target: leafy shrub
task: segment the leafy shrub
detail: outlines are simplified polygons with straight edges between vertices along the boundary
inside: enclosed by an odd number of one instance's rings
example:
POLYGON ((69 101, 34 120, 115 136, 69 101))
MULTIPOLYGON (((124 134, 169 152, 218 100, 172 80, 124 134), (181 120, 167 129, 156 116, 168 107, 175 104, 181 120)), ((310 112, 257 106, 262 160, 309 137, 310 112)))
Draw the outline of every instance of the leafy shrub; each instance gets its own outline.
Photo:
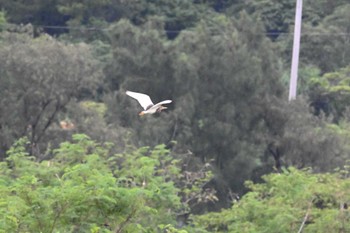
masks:
POLYGON ((189 208, 181 198, 180 194, 182 190, 174 185, 176 180, 181 178, 180 170, 178 165, 180 161, 172 158, 169 151, 162 145, 156 147, 152 150, 146 147, 127 153, 112 155, 108 154, 113 144, 99 144, 93 141, 87 135, 79 134, 73 136, 73 142, 62 143, 60 147, 54 151, 54 159, 38 162, 24 150, 29 141, 25 138, 18 140, 8 152, 8 156, 6 160, 0 163, 0 215, 5 217, 0 220, 0 232, 157 232, 157 229, 167 229, 172 232, 178 232, 175 227, 177 214, 189 208))

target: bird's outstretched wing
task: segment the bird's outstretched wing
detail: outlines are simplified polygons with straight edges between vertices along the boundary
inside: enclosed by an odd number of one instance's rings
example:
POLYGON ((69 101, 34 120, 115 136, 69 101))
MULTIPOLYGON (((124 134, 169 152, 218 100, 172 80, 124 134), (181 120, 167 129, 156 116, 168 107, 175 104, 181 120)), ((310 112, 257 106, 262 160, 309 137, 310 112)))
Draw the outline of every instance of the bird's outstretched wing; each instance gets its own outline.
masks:
POLYGON ((154 105, 154 107, 156 107, 164 104, 168 104, 172 102, 172 100, 165 100, 163 101, 162 101, 154 105))
POLYGON ((154 105, 152 101, 148 95, 140 93, 130 91, 126 91, 126 94, 131 97, 137 100, 139 103, 144 109, 145 110, 149 107, 154 105))

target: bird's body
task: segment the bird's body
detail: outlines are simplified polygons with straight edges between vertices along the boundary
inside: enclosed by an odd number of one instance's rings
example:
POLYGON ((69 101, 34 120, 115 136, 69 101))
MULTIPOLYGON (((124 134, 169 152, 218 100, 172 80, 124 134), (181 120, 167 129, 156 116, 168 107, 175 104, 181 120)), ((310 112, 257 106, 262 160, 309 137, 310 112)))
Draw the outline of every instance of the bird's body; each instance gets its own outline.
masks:
POLYGON ((140 115, 149 114, 153 114, 157 112, 161 112, 163 110, 167 108, 168 107, 161 106, 164 104, 168 104, 172 102, 172 100, 165 100, 160 102, 154 105, 151 99, 148 95, 140 93, 130 91, 126 91, 126 94, 131 97, 137 100, 139 103, 144 109, 144 111, 142 111, 138 114, 140 115))

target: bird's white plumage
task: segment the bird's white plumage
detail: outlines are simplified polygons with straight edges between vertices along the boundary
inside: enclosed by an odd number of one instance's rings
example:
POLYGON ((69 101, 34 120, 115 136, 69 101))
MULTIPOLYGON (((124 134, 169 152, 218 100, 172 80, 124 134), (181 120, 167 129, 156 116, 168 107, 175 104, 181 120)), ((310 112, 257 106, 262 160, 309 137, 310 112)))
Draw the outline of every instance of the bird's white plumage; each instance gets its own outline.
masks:
POLYGON ((146 111, 147 107, 154 105, 151 99, 148 95, 140 93, 130 91, 126 91, 126 94, 131 97, 137 100, 139 103, 146 111))
POLYGON ((153 114, 159 111, 159 112, 167 108, 162 106, 164 104, 168 104, 172 102, 172 100, 165 100, 160 102, 154 105, 151 99, 148 95, 140 93, 130 91, 126 91, 126 94, 131 97, 137 100, 144 109, 145 110, 141 112, 140 115, 147 114, 153 114))
POLYGON ((157 107, 163 104, 168 104, 172 102, 171 100, 165 100, 163 101, 162 101, 154 105, 153 107, 157 107))

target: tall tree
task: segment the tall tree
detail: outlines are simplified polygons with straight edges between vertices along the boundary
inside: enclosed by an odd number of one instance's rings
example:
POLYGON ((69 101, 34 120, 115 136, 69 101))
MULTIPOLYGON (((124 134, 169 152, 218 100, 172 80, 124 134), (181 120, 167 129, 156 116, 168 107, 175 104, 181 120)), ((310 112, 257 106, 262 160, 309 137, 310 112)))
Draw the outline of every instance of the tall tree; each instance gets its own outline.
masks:
POLYGON ((114 56, 114 76, 111 82, 117 89, 121 87, 121 91, 116 95, 118 102, 113 104, 116 108, 110 113, 114 122, 134 129, 134 140, 139 143, 168 143, 171 139, 178 142, 174 149, 185 154, 187 149, 195 152, 204 161, 214 159, 218 168, 228 182, 238 187, 244 180, 252 175, 254 169, 261 165, 261 157, 266 146, 263 138, 268 132, 263 116, 271 109, 272 99, 283 96, 283 89, 279 81, 280 70, 278 58, 274 55, 271 42, 262 35, 252 33, 263 29, 255 24, 247 14, 242 14, 239 19, 233 20, 220 16, 199 25, 192 31, 188 30, 181 33, 177 39, 172 42, 166 41, 156 25, 149 24, 148 28, 141 30, 126 22, 119 22, 112 30, 112 37, 114 56), (173 110, 160 116, 140 119, 137 115, 138 104, 127 98, 122 92, 127 89, 148 93, 155 99, 170 98, 174 99, 173 110))
POLYGON ((26 135, 29 137, 33 154, 41 142, 48 140, 48 136, 47 132, 49 128, 57 124, 59 114, 69 102, 80 95, 84 91, 93 91, 98 80, 102 76, 97 62, 92 56, 88 45, 84 44, 72 45, 74 44, 66 45, 57 41, 53 38, 45 35, 34 39, 27 35, 12 33, 2 33, 0 52, 0 68, 1 72, 0 79, 1 96, 0 107, 2 113, 0 119, 2 151, 1 156, 4 156, 4 151, 18 138, 26 135))
MULTIPOLYGON (((236 12, 240 10, 244 9, 250 14, 259 19, 264 23, 267 32, 274 33, 284 32, 288 32, 290 28, 289 27, 294 24, 295 6, 295 1, 291 0, 284 0, 280 1, 276 0, 262 0, 260 1, 243 1, 242 5, 238 4, 239 8, 235 5, 234 5, 226 11, 227 13, 236 12)), ((305 2, 303 9, 303 22, 316 26, 327 16, 333 13, 336 8, 344 5, 348 2, 345 0, 337 0, 333 1, 329 0, 323 0, 316 2, 305 2)))
POLYGON ((301 39, 302 40, 301 55, 301 59, 307 64, 313 64, 318 66, 322 72, 331 72, 350 64, 350 42, 349 37, 350 27, 349 29, 350 19, 349 15, 350 9, 350 4, 345 4, 336 8, 332 14, 324 18, 317 27, 306 26, 304 30, 305 34, 301 39))
MULTIPOLYGON (((16 0, 12 1, 0 0, 0 8, 6 11, 9 23, 22 24, 30 24, 43 26, 63 26, 67 18, 58 11, 57 6, 57 0, 34 0, 29 2, 22 0, 16 0)), ((51 34, 60 34, 66 32, 66 30, 50 28, 51 27, 45 27, 44 31, 51 34)))

